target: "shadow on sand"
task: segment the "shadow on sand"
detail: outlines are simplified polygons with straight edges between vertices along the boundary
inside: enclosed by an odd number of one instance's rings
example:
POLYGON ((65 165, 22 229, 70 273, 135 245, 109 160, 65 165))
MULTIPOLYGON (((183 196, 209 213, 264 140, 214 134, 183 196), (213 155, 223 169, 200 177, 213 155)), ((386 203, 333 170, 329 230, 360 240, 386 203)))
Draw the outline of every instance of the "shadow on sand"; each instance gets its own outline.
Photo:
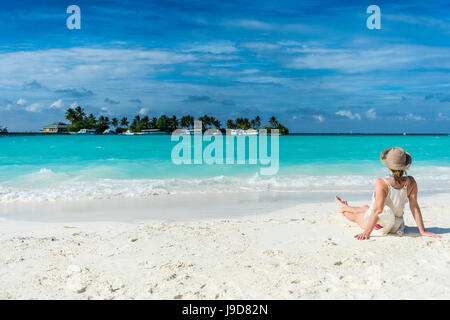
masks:
MULTIPOLYGON (((417 227, 411 227, 405 226, 405 232, 404 236, 415 237, 420 237, 420 235, 419 231, 417 227)), ((426 232, 427 231, 442 235, 445 234, 449 234, 450 232, 450 228, 432 227, 430 228, 426 228, 426 232)))

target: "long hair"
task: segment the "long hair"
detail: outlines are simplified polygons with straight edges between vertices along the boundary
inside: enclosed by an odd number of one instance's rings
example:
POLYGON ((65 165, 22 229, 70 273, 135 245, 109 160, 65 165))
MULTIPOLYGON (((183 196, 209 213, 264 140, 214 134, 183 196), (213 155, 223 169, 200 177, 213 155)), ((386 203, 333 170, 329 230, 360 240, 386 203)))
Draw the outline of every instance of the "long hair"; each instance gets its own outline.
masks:
POLYGON ((402 179, 401 179, 405 173, 405 170, 392 170, 394 181, 395 179, 396 184, 400 185, 402 181, 402 179))

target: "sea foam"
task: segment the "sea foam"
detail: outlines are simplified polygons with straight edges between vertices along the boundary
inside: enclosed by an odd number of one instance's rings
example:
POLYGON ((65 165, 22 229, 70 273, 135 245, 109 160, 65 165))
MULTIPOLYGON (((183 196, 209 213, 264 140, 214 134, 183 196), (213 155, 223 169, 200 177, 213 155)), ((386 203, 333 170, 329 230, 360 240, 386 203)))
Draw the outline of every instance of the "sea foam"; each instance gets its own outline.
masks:
MULTIPOLYGON (((43 168, 37 172, 23 176, 19 179, 0 184, 0 203, 20 201, 48 201, 90 199, 132 198, 143 198, 152 196, 183 193, 190 193, 253 192, 306 192, 326 190, 372 190, 375 180, 379 177, 371 175, 290 175, 267 177, 256 174, 248 176, 222 176, 183 179, 179 178, 155 179, 109 179, 74 176, 64 173, 56 173, 51 170, 43 168)), ((431 190, 450 187, 450 175, 448 170, 434 170, 440 174, 435 174, 427 170, 418 170, 422 172, 414 176, 422 188, 431 190)))

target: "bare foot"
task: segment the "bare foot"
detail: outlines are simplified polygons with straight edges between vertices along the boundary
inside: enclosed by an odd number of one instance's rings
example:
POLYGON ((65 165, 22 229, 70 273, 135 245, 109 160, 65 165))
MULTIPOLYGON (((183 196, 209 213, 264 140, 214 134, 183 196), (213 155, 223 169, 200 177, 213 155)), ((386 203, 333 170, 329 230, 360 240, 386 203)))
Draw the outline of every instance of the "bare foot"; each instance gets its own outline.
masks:
POLYGON ((335 197, 335 202, 336 200, 337 204, 342 205, 346 205, 348 204, 347 201, 342 200, 340 197, 336 196, 335 197))
POLYGON ((345 212, 345 209, 348 205, 347 201, 342 200, 340 197, 336 196, 335 195, 335 200, 338 205, 340 205, 340 212, 343 213, 345 212))

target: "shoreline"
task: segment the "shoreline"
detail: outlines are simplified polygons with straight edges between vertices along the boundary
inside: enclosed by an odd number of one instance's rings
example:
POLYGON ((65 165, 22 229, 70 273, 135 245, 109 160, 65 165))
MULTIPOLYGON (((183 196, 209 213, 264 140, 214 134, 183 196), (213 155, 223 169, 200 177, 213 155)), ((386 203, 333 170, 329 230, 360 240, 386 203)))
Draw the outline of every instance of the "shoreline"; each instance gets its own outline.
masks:
POLYGON ((57 222, 95 222, 108 221, 127 222, 131 223, 150 220, 189 221, 206 219, 235 218, 257 215, 294 206, 299 203, 308 204, 321 203, 334 198, 334 194, 338 193, 350 198, 363 201, 370 198, 370 191, 360 191, 351 192, 340 190, 329 190, 326 191, 292 192, 286 191, 256 191, 234 192, 203 192, 164 194, 146 197, 99 199, 84 199, 45 201, 20 201, 0 203, 0 219, 20 221, 57 222))
MULTIPOLYGON (((82 198, 47 200, 19 200, 0 202, 0 220, 53 222, 90 221, 105 221, 132 222, 158 219, 172 221, 189 221, 201 219, 228 218, 233 217, 237 218, 269 212, 295 206, 300 203, 307 205, 332 202, 335 195, 339 195, 350 202, 370 205, 373 190, 372 186, 361 186, 353 191, 348 191, 348 187, 302 190, 276 190, 258 191, 254 190, 224 191, 199 191, 157 194, 148 196, 121 196, 101 198, 82 198)), ((419 198, 439 196, 446 194, 448 189, 443 188, 425 189, 419 191, 419 198)))
MULTIPOLYGON (((404 237, 393 236, 379 237, 373 236, 369 241, 358 241, 352 238, 360 230, 348 222, 339 214, 334 201, 320 201, 295 205, 242 216, 196 218, 192 220, 138 219, 131 221, 78 221, 0 220, 0 254, 3 258, 0 264, 0 298, 5 299, 269 299, 415 299, 427 298, 450 299, 450 279, 449 275, 450 255, 450 199, 449 194, 437 194, 420 198, 425 224, 428 230, 441 234, 443 239, 420 238, 408 209, 405 213, 406 233, 404 237)), ((350 199, 351 203, 362 204, 368 201, 350 199)), ((230 209, 226 207, 219 210, 224 214, 230 209)))
MULTIPOLYGON (((322 132, 324 133, 316 132, 300 132, 296 133, 282 134, 282 136, 450 136, 450 133, 443 133, 445 132, 437 133, 409 133, 405 132, 393 133, 362 133, 364 132, 356 133, 344 133, 322 132)), ((52 133, 30 132, 0 132, 0 136, 22 136, 31 135, 35 136, 40 135, 61 136, 71 136, 71 133, 52 133)), ((97 136, 126 135, 125 134, 93 134, 97 136)), ((77 134, 83 136, 92 136, 92 134, 77 134)), ((144 135, 147 136, 158 136, 149 134, 151 135, 144 135)), ((139 133, 135 135, 140 136, 139 133)))

